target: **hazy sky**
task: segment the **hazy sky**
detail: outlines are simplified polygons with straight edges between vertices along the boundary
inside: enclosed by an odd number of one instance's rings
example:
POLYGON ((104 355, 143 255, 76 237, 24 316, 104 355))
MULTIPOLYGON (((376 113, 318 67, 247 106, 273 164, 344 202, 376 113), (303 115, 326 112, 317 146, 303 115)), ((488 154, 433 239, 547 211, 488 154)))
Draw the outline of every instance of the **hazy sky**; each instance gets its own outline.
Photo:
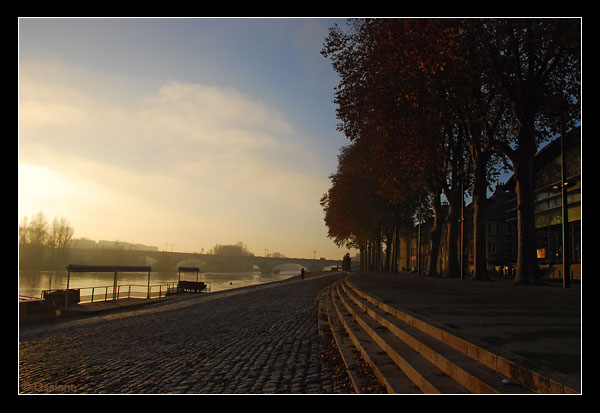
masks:
POLYGON ((345 252, 328 239, 319 200, 330 186, 329 176, 336 170, 339 148, 349 142, 335 128, 334 88, 339 81, 328 60, 319 54, 332 23, 344 24, 344 20, 318 19, 43 19, 25 18, 19 20, 19 206, 19 221, 42 210, 50 223, 54 217, 65 217, 75 229, 75 237, 142 243, 192 252, 241 241, 256 255, 277 251, 290 257, 316 257, 341 258, 345 252))

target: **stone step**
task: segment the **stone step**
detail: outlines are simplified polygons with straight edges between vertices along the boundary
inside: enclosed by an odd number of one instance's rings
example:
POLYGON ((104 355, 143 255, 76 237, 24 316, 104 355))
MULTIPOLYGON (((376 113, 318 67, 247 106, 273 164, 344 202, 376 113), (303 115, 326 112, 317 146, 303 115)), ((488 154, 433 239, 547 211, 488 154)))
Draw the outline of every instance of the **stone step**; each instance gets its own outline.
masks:
POLYGON ((322 336, 324 328, 329 328, 336 344, 356 393, 360 393, 363 387, 363 379, 359 373, 360 363, 353 354, 354 346, 351 341, 340 322, 332 307, 331 298, 331 285, 325 288, 320 297, 319 306, 319 323, 324 322, 325 325, 320 325, 319 330, 322 336))
POLYGON ((340 350, 345 352, 344 359, 348 361, 346 366, 352 366, 356 359, 351 358, 352 351, 348 346, 353 345, 356 350, 358 350, 364 359, 370 366, 378 380, 384 385, 389 393, 398 393, 405 394, 420 393, 419 388, 404 374, 381 348, 374 342, 371 339, 366 332, 356 325, 353 319, 339 300, 335 287, 339 282, 330 288, 330 293, 328 294, 327 307, 331 322, 332 331, 340 338, 340 341, 343 345, 340 350))
POLYGON ((555 372, 550 372, 550 376, 546 376, 538 372, 539 366, 513 354, 493 347, 476 339, 465 339, 451 329, 433 320, 427 320, 407 310, 401 310, 385 303, 359 289, 349 281, 346 276, 344 283, 351 288, 354 293, 387 313, 446 344, 507 378, 509 391, 514 393, 527 392, 523 390, 519 390, 519 386, 527 389, 532 392, 543 394, 577 393, 576 386, 562 384, 562 382, 571 382, 569 378, 555 372))
POLYGON ((381 325, 358 307, 343 291, 339 283, 335 287, 335 293, 342 304, 362 329, 376 345, 380 347, 380 351, 384 352, 412 382, 420 388, 423 393, 454 394, 461 394, 468 393, 467 389, 457 383, 445 373, 423 357, 409 346, 394 335, 385 327, 381 325))
MULTIPOLYGON (((356 311, 368 316, 371 324, 376 331, 384 330, 409 347, 455 382, 471 393, 533 393, 533 392, 509 380, 504 376, 467 355, 444 343, 437 338, 426 333, 410 325, 378 307, 371 302, 357 295, 345 280, 340 285, 340 293, 354 305, 356 311)), ((383 340, 386 334, 381 334, 383 340)))

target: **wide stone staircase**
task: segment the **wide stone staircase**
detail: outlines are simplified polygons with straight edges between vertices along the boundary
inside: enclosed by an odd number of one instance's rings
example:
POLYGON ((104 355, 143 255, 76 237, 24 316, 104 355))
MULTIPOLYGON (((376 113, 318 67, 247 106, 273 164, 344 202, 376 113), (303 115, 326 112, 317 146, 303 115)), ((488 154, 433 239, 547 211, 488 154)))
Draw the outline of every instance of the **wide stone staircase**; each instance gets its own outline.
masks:
POLYGON ((359 290, 346 277, 329 285, 321 291, 319 298, 319 326, 320 332, 330 328, 355 389, 358 394, 366 387, 364 375, 359 372, 366 362, 380 383, 384 385, 388 393, 410 394, 417 393, 459 394, 470 393, 499 394, 566 393, 575 391, 515 364, 479 346, 454 335, 436 325, 430 324, 390 306, 359 290))

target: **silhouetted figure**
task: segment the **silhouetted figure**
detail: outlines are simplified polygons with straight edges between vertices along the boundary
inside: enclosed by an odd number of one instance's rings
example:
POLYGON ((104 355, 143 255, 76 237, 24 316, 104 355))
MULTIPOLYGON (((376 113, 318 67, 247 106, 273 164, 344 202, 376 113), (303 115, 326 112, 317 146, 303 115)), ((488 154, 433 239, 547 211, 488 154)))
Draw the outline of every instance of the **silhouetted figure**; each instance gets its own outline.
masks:
POLYGON ((303 267, 301 270, 301 279, 304 280, 305 270, 303 267))

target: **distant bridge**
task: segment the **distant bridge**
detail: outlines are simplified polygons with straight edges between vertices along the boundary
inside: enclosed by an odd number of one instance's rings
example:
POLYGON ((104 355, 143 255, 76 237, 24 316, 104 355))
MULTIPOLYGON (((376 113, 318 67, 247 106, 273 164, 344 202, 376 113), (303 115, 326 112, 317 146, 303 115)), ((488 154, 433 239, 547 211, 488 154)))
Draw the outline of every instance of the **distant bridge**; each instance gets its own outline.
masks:
POLYGON ((153 271, 177 271, 177 267, 184 266, 199 267, 202 272, 225 272, 248 271, 259 269, 263 273, 270 273, 278 266, 285 264, 296 264, 304 267, 311 271, 320 271, 327 267, 342 265, 342 260, 267 257, 253 256, 230 256, 176 252, 153 251, 94 249, 70 249, 69 254, 70 264, 84 264, 133 265, 151 265, 153 271))

